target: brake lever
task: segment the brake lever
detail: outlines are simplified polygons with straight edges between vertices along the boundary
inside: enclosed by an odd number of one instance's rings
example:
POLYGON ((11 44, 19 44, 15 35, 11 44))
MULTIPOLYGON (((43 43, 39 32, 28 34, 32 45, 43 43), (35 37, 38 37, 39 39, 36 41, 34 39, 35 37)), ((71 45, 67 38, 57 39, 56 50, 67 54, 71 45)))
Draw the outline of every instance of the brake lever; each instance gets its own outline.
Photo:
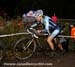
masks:
POLYGON ((38 38, 37 34, 36 36, 37 32, 33 30, 36 30, 32 28, 29 29, 35 32, 28 31, 30 30, 28 29, 27 28, 27 32, 33 35, 31 36, 37 38, 38 38))
POLYGON ((34 34, 28 30, 30 29, 27 29, 27 32, 31 34, 34 34))

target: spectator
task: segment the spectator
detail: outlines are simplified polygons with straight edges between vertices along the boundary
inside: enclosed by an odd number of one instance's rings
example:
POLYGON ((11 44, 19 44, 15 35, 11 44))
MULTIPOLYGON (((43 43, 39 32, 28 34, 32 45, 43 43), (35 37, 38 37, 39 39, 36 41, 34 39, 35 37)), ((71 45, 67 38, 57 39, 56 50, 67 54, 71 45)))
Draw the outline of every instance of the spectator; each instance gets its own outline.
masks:
POLYGON ((30 10, 27 14, 27 16, 31 16, 32 17, 34 13, 34 11, 30 10))
POLYGON ((73 42, 73 49, 75 52, 75 23, 71 29, 71 34, 73 42))
POLYGON ((74 39, 75 41, 75 23, 71 29, 71 33, 72 39, 74 39), (74 36, 74 37, 73 38, 73 36, 74 36))
POLYGON ((22 15, 23 19, 22 21, 25 22, 31 22, 35 21, 34 16, 33 18, 34 12, 35 11, 30 10, 26 15, 25 13, 22 15))

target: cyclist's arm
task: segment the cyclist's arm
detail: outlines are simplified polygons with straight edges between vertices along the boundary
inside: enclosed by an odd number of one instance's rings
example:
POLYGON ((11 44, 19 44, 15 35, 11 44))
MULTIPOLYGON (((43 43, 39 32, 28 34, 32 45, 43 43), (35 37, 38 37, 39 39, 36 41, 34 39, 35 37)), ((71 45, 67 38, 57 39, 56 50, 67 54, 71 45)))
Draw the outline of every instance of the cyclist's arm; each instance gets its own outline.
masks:
POLYGON ((35 23, 31 25, 31 28, 33 28, 37 26, 39 24, 35 23))
POLYGON ((46 33, 50 34, 49 27, 49 19, 47 17, 45 20, 45 29, 42 30, 42 32, 48 32, 46 33))

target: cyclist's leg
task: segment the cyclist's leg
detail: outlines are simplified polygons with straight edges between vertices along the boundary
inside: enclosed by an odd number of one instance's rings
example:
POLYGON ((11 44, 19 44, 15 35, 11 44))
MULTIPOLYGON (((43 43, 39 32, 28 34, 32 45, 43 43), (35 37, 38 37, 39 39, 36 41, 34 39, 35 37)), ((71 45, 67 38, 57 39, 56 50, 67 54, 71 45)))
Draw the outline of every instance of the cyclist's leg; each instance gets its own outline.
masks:
POLYGON ((59 42, 58 46, 61 51, 63 50, 62 44, 60 43, 59 42))
POLYGON ((58 46, 62 54, 66 53, 65 52, 65 51, 62 45, 63 42, 65 42, 67 41, 63 38, 59 38, 58 46))
POLYGON ((52 51, 52 55, 56 54, 54 52, 54 43, 52 41, 55 37, 56 36, 59 34, 60 30, 59 29, 55 29, 51 35, 49 37, 48 35, 47 41, 52 51))
POLYGON ((47 41, 52 51, 53 49, 54 51, 54 45, 52 41, 54 39, 50 37, 52 36, 48 36, 47 41))
POLYGON ((56 39, 58 40, 58 48, 61 50, 63 50, 62 44, 61 40, 63 39, 61 38, 56 39))

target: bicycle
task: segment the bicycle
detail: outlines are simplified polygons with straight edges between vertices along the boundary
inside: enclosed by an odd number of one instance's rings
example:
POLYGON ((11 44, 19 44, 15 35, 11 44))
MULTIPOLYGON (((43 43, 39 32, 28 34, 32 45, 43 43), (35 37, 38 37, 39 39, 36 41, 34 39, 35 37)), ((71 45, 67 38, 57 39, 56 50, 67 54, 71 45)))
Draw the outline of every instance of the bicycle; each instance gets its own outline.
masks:
MULTIPOLYGON (((46 32, 46 33, 39 33, 34 29, 32 27, 31 29, 27 29, 27 32, 31 35, 30 38, 27 37, 27 38, 24 37, 24 38, 19 39, 15 44, 14 46, 14 49, 13 49, 14 51, 13 52, 14 52, 14 54, 17 59, 24 60, 30 58, 33 54, 35 52, 37 44, 39 45, 40 48, 42 48, 42 46, 38 38, 39 38, 39 36, 48 36, 48 33, 46 32)), ((61 37, 62 35, 59 35, 59 37, 61 38, 60 41, 65 42, 64 37, 61 37)), ((56 37, 57 39, 58 37, 56 37)), ((49 47, 49 46, 48 46, 49 47)), ((49 49, 50 49, 50 48, 49 49)))
POLYGON ((42 48, 41 44, 38 39, 39 37, 36 35, 43 36, 41 35, 45 36, 49 35, 45 33, 46 34, 38 34, 37 31, 36 31, 33 29, 27 29, 27 32, 32 36, 29 38, 22 38, 16 42, 15 46, 14 44, 14 49, 13 50, 15 51, 13 51, 16 58, 22 60, 24 60, 30 58, 32 56, 36 49, 37 43, 41 49, 42 48), (31 31, 32 31, 32 32, 31 33, 31 31))

